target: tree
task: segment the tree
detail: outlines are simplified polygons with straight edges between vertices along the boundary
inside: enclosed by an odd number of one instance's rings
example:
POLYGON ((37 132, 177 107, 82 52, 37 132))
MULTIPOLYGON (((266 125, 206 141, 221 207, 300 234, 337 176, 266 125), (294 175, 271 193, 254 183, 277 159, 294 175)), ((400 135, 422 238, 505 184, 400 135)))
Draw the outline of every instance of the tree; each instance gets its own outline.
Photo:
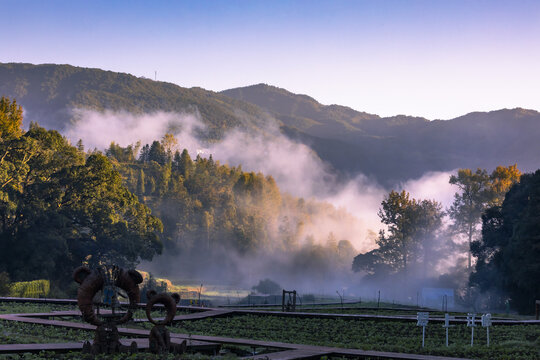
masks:
POLYGON ((382 223, 388 226, 388 236, 382 230, 377 241, 381 254, 383 254, 387 261, 393 268, 403 270, 406 274, 409 261, 415 247, 415 243, 418 239, 414 237, 416 229, 415 224, 416 220, 417 201, 414 199, 410 199, 410 195, 405 191, 399 193, 392 190, 385 198, 382 202, 378 214, 381 219, 382 223))
POLYGON ((162 228, 161 222, 150 214, 150 210, 139 202, 122 183, 122 179, 109 160, 98 153, 87 158, 56 131, 48 131, 32 123, 29 130, 18 138, 6 139, 0 143, 0 179, 3 185, 0 190, 0 217, 2 224, 0 235, 0 271, 7 271, 14 280, 25 280, 45 277, 55 281, 69 282, 69 275, 74 268, 85 262, 95 265, 104 262, 112 262, 125 266, 133 266, 141 259, 151 259, 153 255, 161 251, 160 232, 162 228))
POLYGON ((84 152, 84 145, 82 139, 79 139, 76 144, 77 149, 81 152, 84 152))
POLYGON ((154 161, 161 165, 164 165, 167 161, 167 155, 165 150, 162 145, 159 141, 153 141, 148 153, 148 161, 154 161))
POLYGON ((144 171, 141 167, 137 180, 137 187, 136 192, 138 197, 139 196, 141 199, 145 194, 145 176, 144 171))
POLYGON ((182 153, 181 153, 178 165, 178 167, 180 174, 185 178, 183 179, 188 179, 193 170, 194 165, 192 160, 187 150, 188 149, 183 149, 182 153))
POLYGON ((170 133, 166 133, 163 137, 161 141, 161 144, 166 153, 167 157, 170 161, 172 158, 173 150, 175 150, 178 145, 178 141, 174 136, 174 135, 170 133))
POLYGON ((500 205, 505 194, 513 183, 519 180, 521 174, 515 165, 506 167, 498 166, 490 176, 486 170, 478 169, 474 173, 469 169, 459 169, 457 175, 450 176, 450 184, 458 186, 459 190, 454 196, 454 201, 448 212, 450 217, 453 221, 452 229, 458 234, 465 236, 467 240, 468 266, 469 270, 471 269, 472 261, 470 246, 472 242, 476 237, 479 232, 479 225, 481 221, 482 212, 489 206, 500 205))
POLYGON ((503 166, 497 166, 490 176, 490 192, 489 194, 490 198, 488 202, 488 206, 501 206, 504 200, 506 194, 513 185, 520 181, 521 173, 516 164, 505 167, 503 166))
POLYGON ((428 277, 428 268, 433 268, 440 257, 438 256, 440 251, 437 241, 438 234, 442 226, 442 221, 444 214, 442 210, 442 205, 438 202, 431 200, 422 200, 417 203, 417 215, 416 231, 415 235, 418 239, 420 247, 418 250, 418 254, 422 259, 424 279, 428 277))
POLYGON ((370 275, 402 272, 406 275, 412 265, 421 260, 424 265, 424 274, 426 274, 426 268, 430 261, 430 256, 434 248, 433 241, 442 223, 443 214, 440 203, 430 200, 417 200, 413 198, 405 191, 400 192, 391 191, 382 202, 378 214, 382 221, 387 227, 387 231, 381 230, 376 242, 379 247, 367 253, 356 256, 353 261, 353 271, 365 271, 370 275))
POLYGON ((214 220, 213 214, 212 213, 208 211, 204 211, 202 217, 202 226, 205 231, 207 245, 207 249, 210 249, 210 233, 213 226, 214 220))
POLYGON ((1 96, 0 101, 0 138, 6 139, 9 138, 16 138, 22 135, 22 122, 23 118, 22 113, 22 107, 18 105, 15 100, 11 101, 9 98, 1 96))
POLYGON ((534 300, 540 299, 540 288, 537 283, 540 278, 540 223, 537 218, 540 213, 540 170, 534 173, 521 176, 520 182, 513 185, 506 196, 502 206, 489 208, 482 218, 482 238, 473 242, 471 248, 473 254, 478 259, 470 279, 471 285, 477 286, 484 291, 496 290, 498 292, 502 291, 510 300, 512 306, 522 313, 531 313, 534 308, 534 300))

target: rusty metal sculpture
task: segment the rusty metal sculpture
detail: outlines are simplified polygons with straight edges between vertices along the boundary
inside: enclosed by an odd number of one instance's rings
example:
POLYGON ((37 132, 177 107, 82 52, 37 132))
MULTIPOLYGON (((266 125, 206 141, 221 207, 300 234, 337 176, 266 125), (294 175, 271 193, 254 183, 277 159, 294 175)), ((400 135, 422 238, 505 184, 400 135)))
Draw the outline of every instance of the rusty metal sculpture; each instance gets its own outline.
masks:
POLYGON ((77 297, 77 302, 84 321, 97 326, 94 341, 92 345, 88 343, 84 345, 84 350, 93 354, 104 353, 109 354, 124 351, 136 351, 136 344, 129 347, 120 344, 117 326, 130 320, 140 300, 139 284, 143 281, 142 275, 135 270, 125 270, 116 266, 104 266, 91 270, 87 267, 82 266, 76 269, 73 274, 73 279, 80 284, 77 297), (111 306, 112 314, 103 314, 101 320, 95 312, 94 296, 101 291, 105 296, 105 303, 111 306), (117 300, 117 288, 121 289, 125 291, 129 300, 128 310, 124 313, 115 313, 121 307, 117 300))
POLYGON ((181 297, 175 293, 171 295, 164 293, 157 294, 155 290, 151 290, 146 293, 148 301, 146 307, 146 314, 149 321, 155 325, 150 332, 149 342, 150 352, 157 354, 164 354, 169 353, 182 354, 186 349, 186 342, 185 340, 179 344, 171 344, 170 337, 170 333, 166 326, 172 323, 177 309, 177 304, 181 297), (166 313, 166 318, 159 320, 152 319, 151 310, 155 304, 161 304, 165 307, 166 313))

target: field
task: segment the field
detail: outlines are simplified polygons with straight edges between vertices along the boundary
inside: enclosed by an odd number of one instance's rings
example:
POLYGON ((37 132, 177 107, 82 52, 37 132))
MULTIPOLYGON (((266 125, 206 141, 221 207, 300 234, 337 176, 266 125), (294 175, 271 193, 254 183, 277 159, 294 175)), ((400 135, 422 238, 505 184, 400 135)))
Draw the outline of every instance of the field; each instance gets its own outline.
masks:
MULTIPOLYGON (((540 358, 540 324, 494 325, 490 330, 491 346, 487 347, 486 330, 478 325, 475 329, 474 347, 470 346, 471 329, 462 323, 450 328, 449 347, 445 346, 445 331, 440 323, 431 322, 427 325, 425 348, 420 347, 422 330, 414 321, 394 321, 375 319, 342 319, 285 317, 252 313, 247 314, 234 313, 225 317, 210 317, 205 319, 180 321, 169 327, 172 332, 193 335, 203 335, 313 345, 378 351, 432 355, 478 359, 526 359, 531 360, 540 358)), ((67 342, 71 341, 90 340, 93 336, 92 332, 81 330, 60 328, 0 320, 0 343, 17 343, 67 342)), ((0 314, 46 312, 61 310, 73 310, 75 306, 30 304, 0 303, 0 314)), ((151 325, 147 323, 130 323, 128 327, 149 329, 151 325)), ((237 346, 231 348, 235 353, 245 355, 245 350, 237 346)), ((366 309, 358 308, 358 310, 350 309, 347 312, 366 313, 366 309)), ((136 317, 144 318, 143 311, 137 311, 136 317)), ((182 310, 177 315, 186 315, 189 310, 182 310)), ((392 310, 385 309, 385 315, 392 314, 392 310)), ((404 314, 397 309, 395 314, 404 314)), ((81 321, 77 317, 70 321, 81 321)), ((190 358, 200 355, 190 354, 190 358)))

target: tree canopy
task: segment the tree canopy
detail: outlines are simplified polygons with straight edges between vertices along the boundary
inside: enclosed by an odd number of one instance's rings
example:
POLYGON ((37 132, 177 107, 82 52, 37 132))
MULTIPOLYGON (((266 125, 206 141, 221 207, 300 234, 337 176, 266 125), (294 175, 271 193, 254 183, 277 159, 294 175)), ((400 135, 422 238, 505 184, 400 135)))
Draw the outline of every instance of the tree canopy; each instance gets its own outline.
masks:
POLYGON ((482 237, 472 243, 471 248, 473 254, 478 259, 470 279, 471 284, 479 287, 482 291, 490 292, 501 301, 509 299, 512 306, 522 313, 531 313, 534 309, 534 301, 540 298, 540 287, 537 282, 540 277, 540 223, 537 218, 540 213, 540 170, 532 174, 526 174, 522 175, 519 183, 515 183, 507 194, 502 205, 489 208, 482 218, 482 237))
POLYGON ((478 169, 474 172, 470 169, 462 169, 458 170, 457 174, 450 177, 450 184, 456 185, 460 190, 454 194, 454 201, 448 211, 448 213, 453 222, 452 228, 455 233, 463 235, 467 240, 468 268, 471 269, 472 261, 470 246, 472 242, 476 237, 479 232, 479 226, 482 214, 487 207, 492 206, 500 206, 505 195, 511 186, 519 180, 521 173, 515 164, 507 167, 499 166, 489 175, 485 169, 478 169))
POLYGON ((378 214, 383 224, 387 225, 387 231, 382 230, 376 240, 378 247, 370 252, 356 256, 353 262, 353 271, 363 271, 370 275, 383 275, 391 273, 402 273, 406 275, 411 267, 419 263, 423 264, 424 277, 427 265, 431 260, 431 256, 436 246, 435 241, 442 222, 443 213, 440 203, 430 200, 418 200, 411 198, 408 192, 404 191, 399 193, 392 190, 382 201, 378 214))
POLYGON ((150 214, 149 208, 142 204, 122 183, 122 179, 108 158, 98 153, 87 156, 72 145, 56 131, 48 131, 32 123, 27 133, 21 129, 10 132, 19 136, 1 137, 0 150, 0 271, 7 271, 13 280, 30 280, 44 277, 56 281, 68 281, 73 268, 84 263, 95 264, 103 262, 112 262, 125 266, 134 266, 141 259, 150 259, 162 250, 160 235, 162 228, 161 221, 150 214))

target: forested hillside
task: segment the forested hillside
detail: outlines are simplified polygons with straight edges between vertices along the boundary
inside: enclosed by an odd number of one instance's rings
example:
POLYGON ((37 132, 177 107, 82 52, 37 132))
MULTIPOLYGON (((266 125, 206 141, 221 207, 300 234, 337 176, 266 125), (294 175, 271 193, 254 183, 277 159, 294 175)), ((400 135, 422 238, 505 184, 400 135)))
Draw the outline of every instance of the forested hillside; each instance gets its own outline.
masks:
MULTIPOLYGON (((344 210, 338 210, 329 204, 294 197, 280 191, 273 178, 260 173, 245 172, 239 167, 231 167, 198 155, 193 160, 185 148, 182 152, 173 150, 179 146, 172 135, 167 134, 163 139, 143 146, 139 149, 138 145, 123 148, 113 143, 105 152, 122 176, 125 184, 162 220, 164 227, 163 234, 165 249, 169 254, 181 255, 190 264, 176 264, 176 271, 181 268, 183 276, 190 273, 190 266, 196 269, 195 273, 200 277, 206 270, 213 271, 213 278, 242 281, 239 258, 264 257, 266 261, 286 255, 288 263, 281 266, 298 267, 297 260, 303 263, 298 275, 307 279, 329 276, 336 271, 349 271, 353 256, 356 252, 348 239, 337 238, 330 229, 323 233, 314 233, 309 229, 318 221, 333 219, 336 223, 336 230, 348 221, 358 221, 344 210)), ((161 271, 171 273, 171 267, 166 264, 161 271)))

